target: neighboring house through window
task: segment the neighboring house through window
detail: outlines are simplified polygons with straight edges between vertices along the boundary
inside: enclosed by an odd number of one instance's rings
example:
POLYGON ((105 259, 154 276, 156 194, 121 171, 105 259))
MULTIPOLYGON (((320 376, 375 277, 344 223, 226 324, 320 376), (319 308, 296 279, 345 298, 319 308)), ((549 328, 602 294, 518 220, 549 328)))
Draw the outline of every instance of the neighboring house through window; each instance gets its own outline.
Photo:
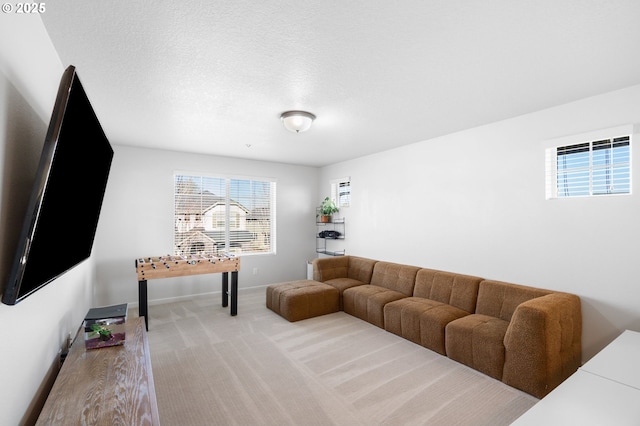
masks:
POLYGON ((212 253, 232 253, 237 255, 275 253, 275 194, 276 184, 274 180, 263 178, 239 178, 200 176, 195 174, 177 173, 174 177, 174 254, 181 255, 212 253))

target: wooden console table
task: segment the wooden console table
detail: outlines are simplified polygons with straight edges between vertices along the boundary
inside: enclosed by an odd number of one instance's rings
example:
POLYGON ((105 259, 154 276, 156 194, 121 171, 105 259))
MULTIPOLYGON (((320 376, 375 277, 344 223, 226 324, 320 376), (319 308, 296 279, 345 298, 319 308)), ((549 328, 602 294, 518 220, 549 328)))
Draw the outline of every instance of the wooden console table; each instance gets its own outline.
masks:
POLYGON ((78 334, 59 373, 37 421, 36 425, 160 425, 146 331, 142 319, 138 317, 128 319, 125 326, 126 336, 124 345, 85 350, 82 329, 78 334))
POLYGON ((222 306, 227 308, 229 295, 229 272, 231 272, 231 300, 230 315, 237 316, 238 272, 240 268, 240 258, 233 256, 202 255, 176 256, 168 255, 167 256, 149 257, 136 259, 136 267, 138 279, 139 299, 139 315, 145 317, 145 325, 148 332, 148 308, 147 279, 153 279, 186 276, 202 274, 222 273, 222 306))

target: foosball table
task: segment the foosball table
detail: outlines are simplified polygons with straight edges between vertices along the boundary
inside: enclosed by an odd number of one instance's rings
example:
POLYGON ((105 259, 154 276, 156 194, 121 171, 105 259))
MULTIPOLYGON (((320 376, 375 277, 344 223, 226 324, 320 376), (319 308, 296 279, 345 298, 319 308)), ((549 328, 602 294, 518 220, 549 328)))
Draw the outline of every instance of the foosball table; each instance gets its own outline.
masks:
POLYGON ((240 258, 232 255, 201 254, 203 255, 171 255, 152 257, 138 258, 135 262, 138 280, 139 306, 139 315, 145 317, 145 326, 148 332, 149 317, 148 309, 147 280, 155 279, 203 274, 222 273, 222 307, 228 307, 230 295, 231 299, 230 315, 237 316, 238 272, 240 268, 240 258), (231 283, 229 292, 229 273, 231 273, 231 283))

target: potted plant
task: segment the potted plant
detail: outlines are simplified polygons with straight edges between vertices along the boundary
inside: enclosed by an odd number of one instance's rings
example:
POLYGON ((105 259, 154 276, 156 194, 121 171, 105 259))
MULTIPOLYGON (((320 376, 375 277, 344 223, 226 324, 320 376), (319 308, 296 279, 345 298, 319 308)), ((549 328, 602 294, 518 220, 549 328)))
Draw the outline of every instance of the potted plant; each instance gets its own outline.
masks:
POLYGON ((94 325, 91 325, 92 332, 91 336, 95 336, 97 333, 99 336, 101 341, 109 341, 112 337, 112 330, 106 327, 106 325, 96 324, 92 324, 94 325))
POLYGON ((319 209, 320 217, 320 222, 325 223, 331 222, 331 215, 334 213, 339 211, 339 209, 332 200, 327 196, 322 202, 319 209))

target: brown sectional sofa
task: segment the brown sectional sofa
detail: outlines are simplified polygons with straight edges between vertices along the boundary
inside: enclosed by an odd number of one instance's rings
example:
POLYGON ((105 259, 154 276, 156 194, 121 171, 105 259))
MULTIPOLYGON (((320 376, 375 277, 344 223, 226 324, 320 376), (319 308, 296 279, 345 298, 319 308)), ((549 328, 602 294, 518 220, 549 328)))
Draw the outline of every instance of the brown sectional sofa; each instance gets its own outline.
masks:
POLYGON ((267 287, 266 296, 266 306, 291 322, 297 321, 340 311, 339 304, 339 291, 333 286, 319 282, 306 280, 300 280, 269 286, 267 287))
POLYGON ((445 343, 445 328, 449 322, 468 315, 475 311, 478 289, 481 278, 428 269, 420 269, 417 273, 412 296, 385 305, 384 310, 385 322, 383 327, 387 330, 446 356, 445 343))
POLYGON ((412 296, 416 274, 420 268, 385 262, 377 262, 374 266, 370 283, 351 287, 343 291, 343 310, 347 313, 369 322, 381 328, 385 328, 384 309, 386 304, 412 296))
POLYGON ((341 256, 330 258, 331 262, 323 262, 320 268, 315 262, 313 265, 313 272, 314 280, 332 285, 340 291, 339 306, 343 311, 343 292, 348 288, 370 283, 373 272, 373 268, 377 261, 355 256, 341 256))
POLYGON ((339 290, 339 308, 348 313, 457 361, 541 399, 579 368, 581 361, 582 316, 580 298, 575 295, 491 280, 460 274, 351 256, 313 259, 313 280, 331 285, 339 290))

